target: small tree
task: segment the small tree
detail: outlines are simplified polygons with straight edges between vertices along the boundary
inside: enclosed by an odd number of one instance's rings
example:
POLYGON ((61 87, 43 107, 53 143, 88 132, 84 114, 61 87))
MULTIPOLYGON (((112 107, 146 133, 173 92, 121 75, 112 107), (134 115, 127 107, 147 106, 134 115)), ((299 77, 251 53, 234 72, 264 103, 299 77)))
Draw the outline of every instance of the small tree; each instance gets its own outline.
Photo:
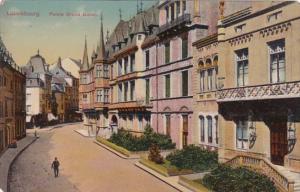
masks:
POLYGON ((151 161, 152 161, 158 164, 162 164, 163 162, 163 158, 160 153, 160 149, 159 149, 158 145, 154 144, 151 144, 149 151, 148 159, 151 161))

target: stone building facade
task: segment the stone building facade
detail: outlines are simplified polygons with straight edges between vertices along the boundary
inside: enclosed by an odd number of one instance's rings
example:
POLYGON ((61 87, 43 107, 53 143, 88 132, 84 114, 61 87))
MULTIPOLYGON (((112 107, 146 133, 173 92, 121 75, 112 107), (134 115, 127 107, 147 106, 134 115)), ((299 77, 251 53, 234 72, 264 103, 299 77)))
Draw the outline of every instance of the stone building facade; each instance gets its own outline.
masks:
POLYGON ((299 72, 300 68, 297 58, 299 54, 298 44, 300 40, 298 35, 300 26, 299 16, 300 4, 295 2, 278 2, 265 7, 245 9, 235 14, 224 18, 219 24, 219 63, 223 63, 219 66, 220 89, 217 94, 217 101, 219 105, 220 142, 219 157, 222 162, 230 159, 238 155, 250 155, 255 157, 268 158, 272 164, 284 166, 296 171, 300 171, 300 163, 299 144, 296 139, 300 136, 298 131, 296 131, 299 127, 299 100, 299 72))
POLYGON ((26 117, 25 108, 25 85, 26 79, 20 67, 18 67, 9 53, 0 36, 0 93, 1 91, 0 98, 0 154, 15 140, 21 139, 26 136, 25 125, 25 115, 26 117))
POLYGON ((52 91, 52 104, 55 106, 52 106, 54 110, 58 113, 53 115, 57 115, 59 122, 67 122, 71 121, 78 120, 79 100, 79 79, 75 77, 68 71, 63 67, 61 58, 59 56, 57 63, 55 64, 50 67, 50 71, 52 75, 51 89, 52 91), (57 105, 57 108, 54 107, 57 105))
POLYGON ((23 69, 26 75, 26 122, 29 127, 35 125, 43 126, 48 124, 49 119, 52 115, 51 114, 51 94, 52 96, 51 85, 52 75, 49 70, 49 66, 46 62, 44 58, 40 55, 38 50, 38 53, 30 58, 29 62, 23 67, 23 69))

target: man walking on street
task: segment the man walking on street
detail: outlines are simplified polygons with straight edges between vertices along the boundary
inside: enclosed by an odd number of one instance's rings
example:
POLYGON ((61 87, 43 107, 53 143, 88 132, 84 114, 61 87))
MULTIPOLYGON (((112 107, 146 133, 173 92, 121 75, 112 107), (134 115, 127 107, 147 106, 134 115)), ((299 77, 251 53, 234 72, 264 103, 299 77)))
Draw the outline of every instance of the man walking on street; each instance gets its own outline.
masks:
POLYGON ((54 173, 55 177, 58 177, 59 171, 59 166, 60 164, 58 160, 57 161, 57 157, 55 157, 55 159, 52 164, 51 167, 53 170, 54 168, 54 173))

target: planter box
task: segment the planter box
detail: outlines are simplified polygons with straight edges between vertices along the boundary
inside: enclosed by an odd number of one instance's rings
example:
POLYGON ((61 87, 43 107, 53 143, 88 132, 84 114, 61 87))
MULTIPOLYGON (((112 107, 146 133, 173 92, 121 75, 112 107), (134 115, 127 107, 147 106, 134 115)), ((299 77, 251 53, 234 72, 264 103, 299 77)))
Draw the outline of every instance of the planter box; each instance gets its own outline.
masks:
POLYGON ((205 172, 201 173, 191 174, 189 175, 179 176, 179 180, 178 183, 183 186, 195 192, 209 192, 212 191, 208 189, 200 183, 195 180, 201 180, 204 176, 205 175, 209 173, 210 172, 205 172))
POLYGON ((171 165, 170 164, 169 162, 165 160, 164 162, 166 163, 162 164, 157 164, 149 160, 144 157, 143 156, 139 162, 145 166, 159 173, 164 176, 168 177, 171 176, 175 176, 189 174, 193 173, 193 171, 191 170, 184 169, 180 170, 176 167, 171 165))
MULTIPOLYGON (((99 137, 97 137, 97 141, 95 142, 98 142, 103 145, 109 150, 114 153, 123 158, 130 159, 138 159, 142 156, 147 156, 149 152, 150 151, 130 151, 107 140, 103 138, 99 137)), ((167 155, 173 151, 175 150, 162 150, 161 152, 162 156, 166 156, 167 155)))

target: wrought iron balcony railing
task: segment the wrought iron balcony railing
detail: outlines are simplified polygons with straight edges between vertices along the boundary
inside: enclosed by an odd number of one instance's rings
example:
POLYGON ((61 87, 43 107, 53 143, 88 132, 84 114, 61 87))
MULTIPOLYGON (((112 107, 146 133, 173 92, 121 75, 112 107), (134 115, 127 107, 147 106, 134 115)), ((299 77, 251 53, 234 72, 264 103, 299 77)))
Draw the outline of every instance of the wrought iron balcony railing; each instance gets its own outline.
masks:
POLYGON ((217 91, 217 101, 220 102, 232 101, 251 100, 273 99, 288 98, 295 98, 300 97, 300 81, 293 81, 295 82, 290 82, 271 84, 260 85, 254 86, 240 87, 234 88, 224 89, 217 91))
POLYGON ((159 34, 163 33, 178 26, 180 26, 191 22, 191 15, 187 13, 186 13, 182 15, 169 22, 168 22, 165 24, 159 27, 159 34))

